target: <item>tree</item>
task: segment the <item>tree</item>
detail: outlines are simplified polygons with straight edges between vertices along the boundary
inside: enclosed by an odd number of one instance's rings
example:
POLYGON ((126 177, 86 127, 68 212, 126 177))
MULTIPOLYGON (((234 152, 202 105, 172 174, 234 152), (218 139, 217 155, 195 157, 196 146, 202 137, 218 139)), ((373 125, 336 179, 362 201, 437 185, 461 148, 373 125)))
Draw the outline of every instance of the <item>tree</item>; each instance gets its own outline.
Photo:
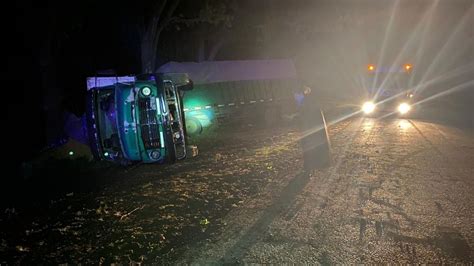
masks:
POLYGON ((196 26, 197 23, 198 44, 199 44, 197 56, 197 61, 209 60, 210 61, 214 60, 222 46, 229 40, 229 29, 232 27, 233 17, 236 8, 235 5, 231 5, 230 1, 206 0, 198 15, 197 20, 180 20, 190 26, 196 26))
POLYGON ((224 1, 213 0, 191 1, 188 2, 188 11, 185 16, 184 14, 175 15, 182 0, 175 0, 171 1, 163 0, 154 4, 149 15, 142 18, 139 24, 139 29, 141 57, 142 72, 147 73, 155 71, 157 59, 157 50, 159 46, 160 35, 167 26, 174 25, 178 31, 181 25, 190 28, 195 28, 201 40, 198 42, 200 46, 199 50, 202 52, 198 58, 204 59, 204 54, 208 54, 207 59, 213 60, 225 41, 225 32, 230 26, 233 18, 228 4, 232 0, 224 1), (208 53, 205 52, 206 48, 206 43, 210 43, 212 38, 213 43, 210 48, 208 53))
POLYGON ((155 71, 156 58, 159 38, 161 33, 168 24, 172 21, 173 15, 181 0, 172 0, 169 4, 167 0, 163 0, 155 3, 151 10, 152 11, 148 19, 143 17, 139 26, 141 58, 142 72, 146 73, 150 73, 155 71))

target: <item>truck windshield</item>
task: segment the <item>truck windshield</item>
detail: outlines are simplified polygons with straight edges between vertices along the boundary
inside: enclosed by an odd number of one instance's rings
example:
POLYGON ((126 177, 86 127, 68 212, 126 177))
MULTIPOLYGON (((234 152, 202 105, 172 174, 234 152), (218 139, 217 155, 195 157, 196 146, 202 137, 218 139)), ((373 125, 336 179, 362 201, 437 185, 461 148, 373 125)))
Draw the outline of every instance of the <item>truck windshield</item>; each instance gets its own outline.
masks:
POLYGON ((390 96, 401 92, 408 89, 409 75, 405 73, 389 72, 391 73, 378 73, 377 75, 373 74, 369 75, 366 80, 366 87, 372 96, 377 93, 381 96, 390 96))
POLYGON ((112 152, 120 150, 120 145, 116 121, 115 96, 115 89, 103 89, 99 90, 97 98, 97 119, 99 128, 100 136, 100 140, 105 152, 112 152))

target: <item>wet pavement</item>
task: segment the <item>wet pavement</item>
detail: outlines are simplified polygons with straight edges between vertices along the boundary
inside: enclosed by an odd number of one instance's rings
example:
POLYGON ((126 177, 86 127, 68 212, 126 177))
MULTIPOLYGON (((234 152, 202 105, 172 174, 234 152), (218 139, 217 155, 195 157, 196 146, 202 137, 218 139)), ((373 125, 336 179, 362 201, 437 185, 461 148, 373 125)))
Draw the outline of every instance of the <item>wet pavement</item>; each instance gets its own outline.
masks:
POLYGON ((440 124, 408 119, 378 119, 356 117, 330 126, 329 131, 333 158, 331 167, 304 174, 297 131, 290 127, 272 130, 248 128, 200 141, 200 156, 172 165, 138 165, 130 168, 104 167, 77 173, 82 189, 72 191, 70 183, 66 190, 55 187, 58 197, 41 193, 44 198, 31 207, 8 207, 0 216, 0 262, 32 264, 37 262, 58 263, 218 263, 369 263, 386 262, 409 263, 466 263, 474 261, 474 136, 472 132, 440 124))

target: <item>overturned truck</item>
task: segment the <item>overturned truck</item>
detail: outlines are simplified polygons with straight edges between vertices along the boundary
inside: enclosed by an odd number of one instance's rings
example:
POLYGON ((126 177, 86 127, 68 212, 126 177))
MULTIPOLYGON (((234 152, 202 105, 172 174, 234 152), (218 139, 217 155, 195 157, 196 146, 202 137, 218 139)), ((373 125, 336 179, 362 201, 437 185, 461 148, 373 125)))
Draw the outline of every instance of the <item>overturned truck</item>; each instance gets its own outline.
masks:
MULTIPOLYGON (((160 67, 155 74, 136 76, 108 77, 88 77, 87 118, 87 128, 91 149, 95 158, 120 162, 132 162, 159 163, 184 159, 190 149, 186 144, 187 136, 214 136, 209 133, 227 129, 232 130, 234 126, 277 127, 293 121, 298 109, 296 95, 301 93, 301 85, 296 77, 296 71, 292 60, 272 60, 220 61, 193 63, 195 62, 170 62, 160 67)), ((320 117, 319 111, 313 115, 320 117)))
POLYGON ((133 162, 158 163, 171 162, 183 159, 187 156, 183 102, 184 91, 192 90, 192 82, 185 73, 169 73, 167 74, 149 74, 137 76, 113 77, 91 77, 87 79, 86 117, 89 142, 92 153, 96 159, 108 160, 125 164, 133 162))

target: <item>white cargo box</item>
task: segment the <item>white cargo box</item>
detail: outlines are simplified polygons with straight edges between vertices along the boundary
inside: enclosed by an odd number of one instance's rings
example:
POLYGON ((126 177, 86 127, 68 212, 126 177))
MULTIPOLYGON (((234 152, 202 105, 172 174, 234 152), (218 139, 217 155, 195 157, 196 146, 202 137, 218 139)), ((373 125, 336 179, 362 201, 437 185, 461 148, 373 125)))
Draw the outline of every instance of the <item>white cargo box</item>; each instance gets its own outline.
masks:
POLYGON ((117 83, 135 82, 135 76, 112 76, 110 77, 88 77, 86 83, 87 81, 87 90, 89 90, 93 88, 101 87, 113 85, 117 83))

